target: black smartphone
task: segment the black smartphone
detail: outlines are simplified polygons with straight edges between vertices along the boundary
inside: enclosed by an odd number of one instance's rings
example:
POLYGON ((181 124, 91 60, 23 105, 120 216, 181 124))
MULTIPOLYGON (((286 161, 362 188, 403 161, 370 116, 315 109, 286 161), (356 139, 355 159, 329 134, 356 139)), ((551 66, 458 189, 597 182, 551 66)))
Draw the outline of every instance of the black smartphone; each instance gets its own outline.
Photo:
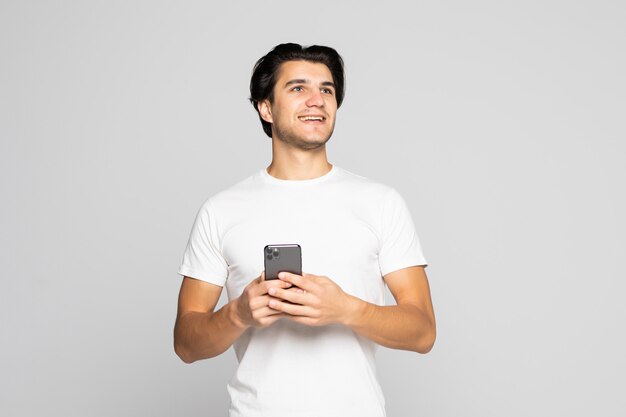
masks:
POLYGON ((282 271, 302 275, 301 247, 297 244, 274 244, 265 246, 264 251, 265 280, 278 279, 278 273, 282 271))

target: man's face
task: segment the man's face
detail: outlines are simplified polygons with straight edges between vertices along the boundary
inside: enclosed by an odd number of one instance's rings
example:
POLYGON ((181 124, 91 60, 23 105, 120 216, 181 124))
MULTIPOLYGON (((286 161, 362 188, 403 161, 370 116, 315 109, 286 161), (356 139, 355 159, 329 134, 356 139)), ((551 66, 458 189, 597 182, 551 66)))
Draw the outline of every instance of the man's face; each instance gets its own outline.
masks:
POLYGON ((278 78, 274 88, 272 104, 267 99, 259 104, 259 110, 264 119, 272 124, 272 132, 274 137, 283 142, 301 149, 315 149, 321 147, 329 140, 334 128, 337 105, 333 80, 331 73, 327 66, 323 64, 304 61, 289 61, 282 64, 279 69, 278 78))

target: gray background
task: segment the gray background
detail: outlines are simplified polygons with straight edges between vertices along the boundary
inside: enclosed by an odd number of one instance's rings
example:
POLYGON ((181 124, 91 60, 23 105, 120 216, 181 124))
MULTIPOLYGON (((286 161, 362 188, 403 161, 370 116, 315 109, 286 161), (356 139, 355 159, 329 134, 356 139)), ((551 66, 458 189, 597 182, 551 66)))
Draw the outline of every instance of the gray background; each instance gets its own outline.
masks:
POLYGON ((180 278, 176 274, 195 213, 205 198, 267 165, 271 147, 246 96, 252 64, 276 44, 287 41, 335 46, 346 60, 348 90, 329 149, 331 163, 397 187, 410 206, 427 258, 439 333, 434 350, 426 356, 381 348, 378 359, 389 416, 625 416, 624 318, 625 194, 626 7, 621 1, 335 2, 237 2, 215 5, 210 2, 122 1, 0 1, 0 62, 1 308, 0 415, 137 416, 225 416, 228 404, 225 386, 236 365, 232 350, 214 359, 185 366, 173 353, 172 336, 180 278))

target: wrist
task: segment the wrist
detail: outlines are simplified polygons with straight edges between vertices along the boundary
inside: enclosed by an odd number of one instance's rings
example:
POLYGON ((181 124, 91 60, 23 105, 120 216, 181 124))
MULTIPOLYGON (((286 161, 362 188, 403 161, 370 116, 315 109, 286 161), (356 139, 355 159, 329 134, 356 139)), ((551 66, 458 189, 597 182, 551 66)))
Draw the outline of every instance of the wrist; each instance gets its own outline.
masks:
POLYGON ((237 298, 228 303, 228 315, 231 322, 237 329, 242 330, 246 330, 248 326, 243 321, 239 314, 238 303, 240 298, 237 298))
POLYGON ((349 296, 346 304, 346 308, 344 316, 342 320, 343 324, 351 328, 357 326, 359 319, 365 314, 367 307, 368 303, 354 296, 349 296))

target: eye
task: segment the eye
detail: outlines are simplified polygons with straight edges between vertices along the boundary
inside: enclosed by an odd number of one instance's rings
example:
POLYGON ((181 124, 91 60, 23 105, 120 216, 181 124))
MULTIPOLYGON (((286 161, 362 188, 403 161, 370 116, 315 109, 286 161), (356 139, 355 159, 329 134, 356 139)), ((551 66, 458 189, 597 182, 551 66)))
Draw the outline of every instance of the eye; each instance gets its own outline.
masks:
POLYGON ((333 90, 328 88, 323 88, 322 87, 321 92, 325 94, 333 95, 333 90))
POLYGON ((293 87, 291 91, 297 92, 301 92, 304 91, 303 87, 299 86, 294 86, 296 87, 293 87))

